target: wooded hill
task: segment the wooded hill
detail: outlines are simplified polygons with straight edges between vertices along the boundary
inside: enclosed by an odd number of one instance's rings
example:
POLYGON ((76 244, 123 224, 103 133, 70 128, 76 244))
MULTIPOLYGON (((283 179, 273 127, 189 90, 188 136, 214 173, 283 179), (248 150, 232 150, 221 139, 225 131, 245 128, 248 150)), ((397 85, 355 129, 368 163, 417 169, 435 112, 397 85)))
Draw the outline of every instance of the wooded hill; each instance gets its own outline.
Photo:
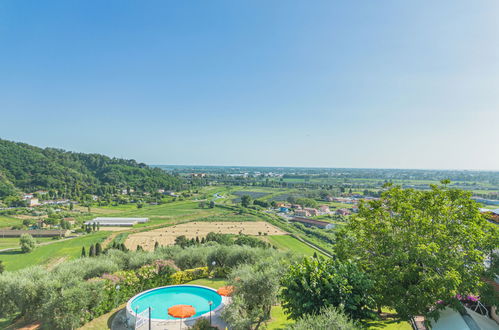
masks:
POLYGON ((180 179, 158 168, 152 168, 143 163, 138 163, 134 160, 111 158, 103 155, 78 153, 52 148, 41 148, 22 143, 8 141, 0 139, 0 198, 25 192, 33 192, 39 190, 55 190, 62 196, 69 198, 89 194, 101 195, 114 193, 121 189, 131 188, 137 191, 146 191, 151 192, 157 189, 177 189, 181 183, 180 179))

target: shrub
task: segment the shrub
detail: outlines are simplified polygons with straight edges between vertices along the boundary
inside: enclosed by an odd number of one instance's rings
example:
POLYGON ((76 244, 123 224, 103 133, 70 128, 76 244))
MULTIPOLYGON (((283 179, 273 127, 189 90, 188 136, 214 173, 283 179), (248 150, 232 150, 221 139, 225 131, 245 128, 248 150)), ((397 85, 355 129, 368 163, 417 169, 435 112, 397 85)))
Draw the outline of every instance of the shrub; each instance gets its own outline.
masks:
POLYGON ((357 323, 351 320, 340 310, 338 310, 333 307, 328 307, 321 310, 319 314, 316 315, 310 314, 305 315, 299 319, 298 319, 296 323, 288 326, 287 330, 328 330, 332 329, 351 330, 360 330, 361 328, 357 323))
POLYGON ((182 271, 179 271, 171 275, 171 284, 172 284, 176 285, 185 283, 194 280, 202 278, 208 277, 209 273, 208 267, 199 267, 201 268, 190 269, 182 271))
POLYGON ((340 262, 336 260, 312 257, 303 259, 302 263, 297 263, 291 266, 282 280, 283 289, 281 295, 283 306, 294 320, 306 314, 317 314, 323 306, 344 306, 345 313, 354 318, 361 318, 369 315, 369 308, 374 307, 374 301, 370 294, 373 283, 353 262, 340 262))
POLYGON ((208 251, 207 249, 199 248, 187 248, 179 252, 174 258, 176 265, 182 269, 189 269, 206 266, 208 251))

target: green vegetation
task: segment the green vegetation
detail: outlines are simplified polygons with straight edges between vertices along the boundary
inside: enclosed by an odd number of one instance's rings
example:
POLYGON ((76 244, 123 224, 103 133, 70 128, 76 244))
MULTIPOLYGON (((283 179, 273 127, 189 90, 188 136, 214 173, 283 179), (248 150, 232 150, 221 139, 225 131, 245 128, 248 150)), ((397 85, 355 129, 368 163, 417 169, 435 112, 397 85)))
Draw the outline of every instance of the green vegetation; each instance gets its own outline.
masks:
POLYGON ((47 148, 43 149, 26 144, 0 140, 0 198, 17 195, 20 190, 30 192, 38 190, 49 190, 50 197, 78 198, 86 194, 95 194, 100 196, 117 193, 117 189, 127 189, 132 188, 136 190, 152 192, 158 189, 173 189, 180 186, 180 181, 158 168, 150 168, 144 164, 129 160, 117 159, 95 154, 88 154, 68 152, 59 149, 47 148))
POLYGON ((288 327, 289 330, 325 330, 330 329, 353 330, 359 330, 363 328, 359 324, 354 322, 347 317, 341 310, 336 309, 332 307, 322 309, 318 314, 311 314, 305 315, 301 318, 294 324, 288 327))
POLYGON ((188 282, 186 284, 198 285, 210 287, 214 289, 218 289, 223 286, 227 285, 227 283, 226 279, 218 278, 202 278, 204 279, 199 279, 188 282))
POLYGON ((36 241, 31 235, 27 234, 22 234, 20 237, 19 242, 20 248, 23 253, 28 253, 34 250, 34 249, 36 245, 36 241))
POLYGON ((271 307, 276 304, 279 288, 279 275, 282 271, 283 265, 275 260, 258 260, 260 261, 252 265, 244 265, 232 272, 229 279, 229 283, 235 288, 231 304, 225 307, 222 313, 223 318, 228 321, 231 326, 236 329, 258 329, 262 323, 271 318, 271 307))
POLYGON ((270 235, 265 237, 270 243, 280 249, 285 250, 289 250, 305 256, 313 256, 315 253, 320 254, 320 252, 316 250, 304 243, 293 237, 289 235, 270 235))
POLYGON ((19 219, 15 218, 6 216, 1 216, 0 214, 0 228, 6 227, 10 227, 18 225, 19 225, 23 222, 19 219))
POLYGON ((243 246, 225 247, 212 242, 209 246, 190 247, 185 249, 175 246, 160 248, 153 252, 125 252, 114 249, 107 250, 104 255, 64 262, 55 266, 49 270, 38 266, 28 268, 14 272, 6 272, 0 276, 0 316, 9 319, 15 315, 22 315, 26 321, 40 321, 45 329, 73 329, 101 315, 108 313, 139 292, 154 287, 171 284, 194 283, 222 284, 224 280, 213 280, 205 279, 211 274, 231 274, 264 260, 268 263, 261 270, 267 272, 285 257, 273 249, 262 249, 243 246), (196 263, 196 268, 178 270, 179 264, 184 266, 196 263), (203 278, 207 282, 192 282, 203 278), (213 260, 217 260, 217 265, 213 267, 213 260), (115 288, 118 283, 121 289, 115 288))
POLYGON ((7 271, 12 271, 31 266, 36 265, 46 264, 52 261, 71 259, 81 256, 81 247, 103 241, 110 233, 102 231, 76 238, 56 242, 51 244, 40 246, 30 253, 23 254, 20 249, 2 252, 0 252, 0 260, 3 261, 7 271))
POLYGON ((305 258, 302 262, 292 265, 281 280, 283 288, 281 294, 284 309, 292 318, 296 320, 308 314, 318 314, 322 308, 331 306, 342 307, 347 315, 354 319, 361 319, 371 315, 371 310, 374 306, 374 300, 370 293, 375 283, 351 261, 341 262, 337 260, 320 258, 305 258))
POLYGON ((435 317, 445 305, 435 303, 440 300, 452 305, 457 294, 466 295, 477 294, 485 284, 481 278, 485 275, 484 261, 493 249, 497 248, 498 236, 497 227, 489 223, 480 215, 475 202, 470 199, 471 194, 460 190, 432 186, 432 190, 422 191, 394 187, 382 194, 382 200, 361 204, 358 216, 353 217, 339 235, 339 240, 336 246, 338 256, 342 259, 357 259, 361 267, 376 283, 373 292, 379 308, 387 306, 396 310, 400 317, 406 320, 417 315, 435 317))

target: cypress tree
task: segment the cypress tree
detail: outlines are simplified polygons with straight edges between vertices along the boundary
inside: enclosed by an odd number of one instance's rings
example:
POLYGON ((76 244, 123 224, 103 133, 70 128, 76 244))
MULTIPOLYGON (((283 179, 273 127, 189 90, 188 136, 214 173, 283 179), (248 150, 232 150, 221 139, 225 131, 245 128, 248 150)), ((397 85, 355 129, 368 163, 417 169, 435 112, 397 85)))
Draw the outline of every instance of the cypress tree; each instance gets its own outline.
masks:
POLYGON ((100 243, 96 243, 95 248, 95 255, 98 256, 102 253, 102 248, 100 243))
POLYGON ((93 227, 92 230, 95 231, 96 231, 96 223, 94 222, 92 226, 93 227))
POLYGON ((201 244, 200 243, 199 237, 197 235, 195 240, 197 245, 201 244))
POLYGON ((143 249, 141 245, 137 245, 136 251, 143 251, 143 249))
POLYGON ((155 252, 159 247, 159 243, 160 242, 156 241, 154 247, 155 252))
POLYGON ((86 253, 85 246, 82 247, 81 257, 86 257, 86 253))
POLYGON ((205 242, 205 237, 202 237, 201 242, 201 244, 204 244, 205 242))
POLYGON ((89 257, 94 257, 95 255, 95 248, 93 244, 90 246, 89 253, 89 257))

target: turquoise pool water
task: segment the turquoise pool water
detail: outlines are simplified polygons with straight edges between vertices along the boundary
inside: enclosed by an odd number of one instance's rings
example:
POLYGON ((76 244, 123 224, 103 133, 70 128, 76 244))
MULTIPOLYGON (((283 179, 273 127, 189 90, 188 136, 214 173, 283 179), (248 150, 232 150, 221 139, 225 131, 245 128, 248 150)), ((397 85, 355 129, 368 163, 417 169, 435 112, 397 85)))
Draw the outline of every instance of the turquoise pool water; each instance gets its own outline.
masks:
POLYGON ((140 313, 152 306, 152 318, 157 319, 169 320, 176 319, 168 315, 168 308, 181 304, 191 305, 195 308, 196 314, 192 317, 197 317, 210 311, 209 301, 213 302, 211 310, 215 310, 222 303, 222 297, 215 291, 203 287, 184 285, 174 286, 155 289, 140 294, 131 301, 130 306, 133 311, 140 313))

